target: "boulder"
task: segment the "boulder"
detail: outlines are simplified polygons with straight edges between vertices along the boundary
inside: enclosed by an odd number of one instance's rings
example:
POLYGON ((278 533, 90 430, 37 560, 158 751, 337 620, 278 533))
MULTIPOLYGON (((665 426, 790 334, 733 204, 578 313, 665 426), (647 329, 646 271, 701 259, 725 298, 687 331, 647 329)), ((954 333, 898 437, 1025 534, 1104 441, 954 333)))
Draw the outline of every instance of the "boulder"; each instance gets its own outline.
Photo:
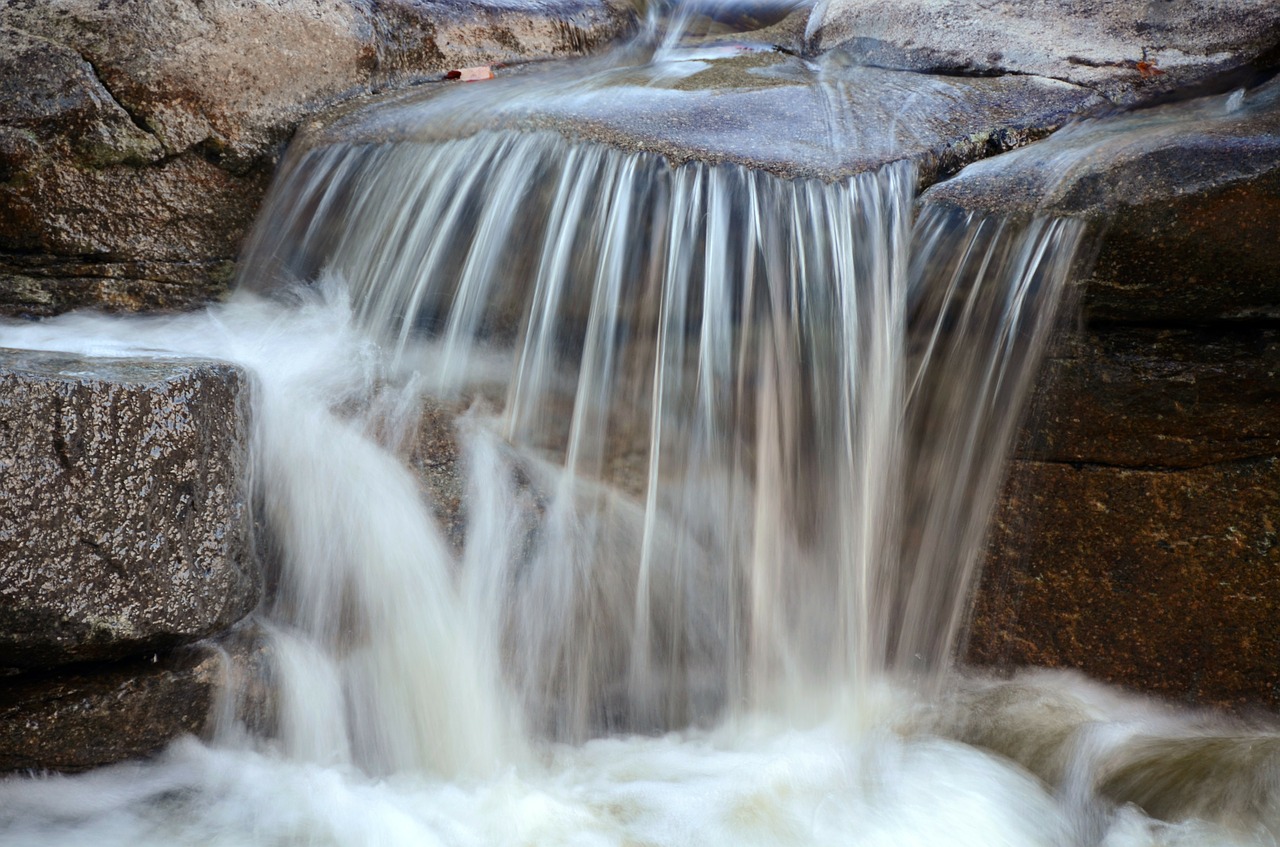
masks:
POLYGON ((89 359, 51 353, 0 350, 0 626, 0 667, 43 667, 70 662, 120 658, 196 640, 224 630, 256 608, 261 592, 261 571, 252 542, 247 469, 249 422, 247 377, 238 367, 209 360, 89 359))
POLYGON ((1094 677, 1184 701, 1232 707, 1280 705, 1280 671, 1274 663, 1274 646, 1280 639, 1280 595, 1273 586, 1280 562, 1280 332, 1272 328, 1219 326, 1195 328, 1097 327, 1076 339, 1049 361, 1037 391, 1037 407, 998 510, 974 614, 967 659, 982 665, 1037 665, 1079 668, 1094 677))
POLYGON ((1124 106, 1201 83, 1216 76, 1253 65, 1268 66, 1280 59, 1280 6, 1270 0, 1155 0, 1146 3, 1123 0, 1025 0, 1015 3, 995 3, 976 0, 898 0, 889 4, 878 0, 831 0, 815 5, 806 30, 809 51, 818 52, 839 48, 861 62, 890 68, 979 75, 1033 74, 1083 85, 1124 106))
POLYGON ((192 306, 224 290, 240 239, 257 209, 282 144, 306 115, 338 99, 431 78, 450 68, 583 53, 628 27, 632 12, 603 0, 558 0, 549 4, 405 0, 235 0, 99 3, 92 0, 9 0, 0 7, 0 310, 12 314, 50 314, 83 304, 129 309, 192 306))
POLYGON ((922 200, 976 210, 1026 213, 1045 212, 1085 216, 1097 222, 1102 244, 1090 277, 1085 280, 1085 309, 1092 320, 1150 322, 1272 317, 1280 313, 1280 162, 1280 77, 1253 89, 1081 123, 1037 144, 966 167, 959 175, 928 190, 922 200))
POLYGON ((50 674, 33 673, 8 676, 0 688, 0 773, 19 771, 79 771, 150 755, 185 734, 209 739, 231 719, 256 730, 269 732, 274 719, 275 702, 271 684, 268 643, 256 627, 248 627, 220 639, 115 664, 72 668, 50 674))

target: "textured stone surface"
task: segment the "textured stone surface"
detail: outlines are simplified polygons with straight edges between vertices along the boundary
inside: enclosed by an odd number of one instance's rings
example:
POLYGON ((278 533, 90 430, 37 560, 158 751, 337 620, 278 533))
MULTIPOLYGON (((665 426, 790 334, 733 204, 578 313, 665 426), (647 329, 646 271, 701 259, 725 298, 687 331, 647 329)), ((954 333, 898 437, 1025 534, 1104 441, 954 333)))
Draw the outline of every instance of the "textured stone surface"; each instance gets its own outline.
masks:
POLYGON ((150 755, 182 735, 211 736, 220 720, 231 718, 258 730, 270 730, 275 708, 269 669, 270 647, 257 629, 249 628, 219 640, 105 666, 79 666, 55 673, 9 676, 0 687, 0 773, 24 770, 77 771, 150 755), (228 691, 238 692, 227 701, 228 691))
POLYGON ((1033 402, 1039 410, 1019 452, 1025 458, 1064 463, 1086 463, 1119 467, 1183 469, 1270 456, 1280 456, 1280 329, 1261 325, 1195 327, 1099 326, 1069 338, 1046 360, 1033 402))
POLYGON ((261 198, 281 145, 305 116, 338 99, 431 78, 450 68, 582 53, 622 32, 632 21, 629 9, 600 0, 558 0, 550 3, 395 0, 221 0, 99 3, 94 0, 5 0, 0 3, 0 312, 44 315, 82 304, 133 309, 189 306, 225 290, 228 264, 261 198), (57 272, 68 262, 75 272, 57 272))
POLYGON ((1097 219, 1103 242, 1083 298, 1090 319, 1105 321, 1157 321, 1280 316, 1280 162, 1280 82, 1279 78, 1254 89, 1082 123, 1034 145, 966 167, 958 176, 928 190, 923 199, 973 209, 1004 211, 1046 210, 1097 219))
POLYGON ((1025 76, 994 79, 965 79, 851 66, 836 57, 813 64, 783 53, 723 46, 686 51, 658 67, 615 69, 574 66, 486 83, 483 91, 438 86, 386 97, 370 110, 339 109, 333 121, 304 138, 311 145, 458 138, 489 128, 553 130, 574 139, 586 138, 626 150, 660 154, 675 165, 690 161, 731 162, 783 176, 839 179, 907 158, 918 163, 925 185, 973 161, 1037 140, 1104 101, 1085 89, 1057 81, 1025 76))
POLYGON ((110 360, 20 351, 0 351, 0 666, 39 667, 58 663, 121 657, 211 635, 242 619, 259 602, 261 575, 250 541, 247 482, 248 390, 244 373, 230 364, 193 360, 110 360))
POLYGON ((1280 706, 1280 669, 1274 661, 1280 628, 1280 458, 1272 457, 1174 470, 1145 470, 1094 465, 1018 461, 995 521, 989 559, 974 613, 968 660, 981 664, 1074 667, 1102 680, 1155 692, 1179 700, 1225 706, 1280 706))
POLYGON ((880 66, 940 72, 988 74, 1034 74, 1086 85, 1120 103, 1129 103, 1193 84, 1252 63, 1268 65, 1280 58, 1280 6, 1270 0, 1158 0, 1149 3, 1126 0, 1022 0, 1016 3, 996 3, 973 0, 834 0, 816 5, 808 26, 809 49, 818 51, 841 47, 862 61, 880 66))

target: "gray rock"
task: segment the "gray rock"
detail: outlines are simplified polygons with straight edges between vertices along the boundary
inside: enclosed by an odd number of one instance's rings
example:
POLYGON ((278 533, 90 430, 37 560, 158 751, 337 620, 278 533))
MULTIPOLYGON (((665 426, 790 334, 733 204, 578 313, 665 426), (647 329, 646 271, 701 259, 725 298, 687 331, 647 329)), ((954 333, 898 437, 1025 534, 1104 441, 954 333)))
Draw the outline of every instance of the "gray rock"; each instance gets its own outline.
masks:
POLYGON ((461 137, 489 128, 545 130, 606 143, 625 150, 661 154, 675 165, 692 160, 734 163, 784 176, 838 179, 904 159, 918 161, 925 184, 958 170, 964 164, 1041 138, 1070 119, 1105 102, 1079 86, 1029 76, 983 79, 933 76, 853 66, 836 57, 813 64, 783 53, 722 47, 697 50, 657 68, 600 69, 576 64, 561 71, 486 83, 484 92, 434 86, 385 98, 376 110, 343 110, 332 123, 302 136, 306 144, 430 141, 461 137))
POLYGON ((1015 3, 993 3, 980 0, 829 0, 814 7, 807 30, 809 48, 815 52, 841 48, 859 60, 884 67, 939 72, 981 74, 1036 74, 1090 87, 1120 104, 1130 104, 1253 64, 1267 65, 1280 58, 1280 5, 1268 0, 1087 0, 1025 0, 1015 3))
POLYGON ((209 738, 230 719, 258 731, 271 732, 275 706, 271 679, 269 643, 255 627, 247 627, 224 638, 111 665, 79 667, 51 674, 25 674, 7 677, 0 689, 0 773, 19 771, 79 771, 153 754, 175 739, 187 735, 209 738))
POLYGON ((58 354, 0 350, 0 666, 41 667, 67 662, 118 658, 194 640, 222 631, 249 613, 259 601, 262 577, 251 541, 247 475, 248 391, 245 374, 235 366, 211 361, 86 359, 58 354))
POLYGON ((1103 232, 1101 251, 1085 289, 1085 306, 1092 318, 1104 320, 1196 320, 1280 315, 1280 181, 1280 77, 1254 89, 1080 123, 1029 147, 966 167, 958 176, 927 191, 922 200, 985 211, 1082 215, 1097 220, 1103 232))
POLYGON ((0 313, 44 315, 87 304, 122 309, 192 306, 226 290, 226 271, 200 277, 192 271, 229 264, 260 202, 281 145, 307 114, 346 97, 434 78, 450 68, 580 54, 615 36, 631 24, 634 13, 614 0, 557 0, 551 3, 396 0, 290 0, 268 3, 233 0, 100 3, 95 0, 2 0, 0 9, 0 313), (79 264, 83 270, 65 275, 49 272, 64 263, 79 264), (148 269, 135 277, 129 270, 141 261, 148 269))

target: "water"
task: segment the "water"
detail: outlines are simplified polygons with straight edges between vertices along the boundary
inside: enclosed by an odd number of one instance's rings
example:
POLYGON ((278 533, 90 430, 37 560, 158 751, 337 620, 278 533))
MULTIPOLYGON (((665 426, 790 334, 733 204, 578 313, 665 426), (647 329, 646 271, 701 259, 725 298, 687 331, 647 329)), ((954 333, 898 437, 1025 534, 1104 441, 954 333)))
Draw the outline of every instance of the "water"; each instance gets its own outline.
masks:
POLYGON ((477 132, 451 139, 366 139, 297 149, 283 168, 244 259, 246 283, 231 302, 194 315, 124 319, 82 315, 2 328, 4 345, 105 355, 174 354, 230 358, 255 374, 254 467, 280 587, 259 616, 277 656, 279 731, 264 739, 225 722, 212 742, 180 741, 158 758, 73 777, 12 778, 0 783, 2 844, 887 844, 1076 845, 1274 844, 1279 749, 1270 729, 1173 711, 1057 673, 994 681, 960 675, 951 667, 1008 446, 1038 361, 1058 321, 1083 225, 1068 219, 1005 220, 928 207, 915 213, 916 172, 907 162, 839 180, 785 179, 727 164, 681 164, 546 132, 477 132), (438 418, 423 407, 458 414, 457 432, 430 430, 428 441, 457 438, 466 537, 450 538, 432 508, 446 492, 415 476, 404 456, 438 418))

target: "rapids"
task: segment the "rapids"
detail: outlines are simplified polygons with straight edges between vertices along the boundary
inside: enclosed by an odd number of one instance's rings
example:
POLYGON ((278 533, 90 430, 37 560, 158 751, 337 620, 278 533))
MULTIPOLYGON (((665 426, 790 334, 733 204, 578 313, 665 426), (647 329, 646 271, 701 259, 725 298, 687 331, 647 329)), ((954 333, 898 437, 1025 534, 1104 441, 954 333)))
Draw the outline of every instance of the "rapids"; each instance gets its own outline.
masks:
MULTIPOLYGON (((1004 461, 1045 345, 1071 310, 1067 285, 1087 235, 1080 221, 1042 217, 1013 221, 915 205, 917 173, 906 161, 841 179, 785 178, 731 164, 680 163, 550 131, 472 128, 452 138, 365 138, 296 148, 282 167, 242 262, 242 285, 230 301, 191 315, 120 318, 83 314, 1 327, 3 345, 105 356, 186 355, 234 360, 255 377, 254 477, 279 588, 258 615, 274 653, 280 727, 266 738, 226 720, 212 741, 181 740, 155 759, 73 776, 12 777, 0 783, 0 844, 111 844, 1122 845, 1275 844, 1278 740, 1268 729, 1170 709, 1066 674, 1035 673, 1000 681, 970 677, 952 666, 1004 461), (465 537, 450 538, 403 454, 422 425, 424 405, 455 414, 464 478, 465 537)), ((645 62, 677 63, 675 25, 645 62)), ((528 75, 499 91, 506 100, 538 89, 528 75)), ((424 121, 401 103, 384 122, 424 121)))

